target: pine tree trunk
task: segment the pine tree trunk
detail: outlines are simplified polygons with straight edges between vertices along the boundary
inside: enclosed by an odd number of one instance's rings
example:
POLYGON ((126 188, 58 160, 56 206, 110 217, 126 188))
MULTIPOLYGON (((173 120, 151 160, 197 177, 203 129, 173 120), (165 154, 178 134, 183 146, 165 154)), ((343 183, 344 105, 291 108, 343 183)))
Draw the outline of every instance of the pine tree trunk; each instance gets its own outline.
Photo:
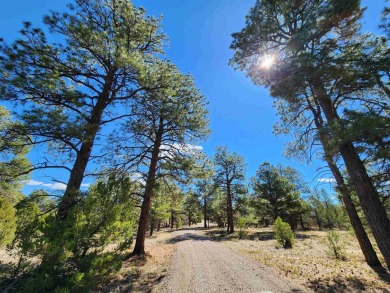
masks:
POLYGON ((161 219, 158 220, 157 231, 160 231, 161 225, 161 219))
POLYGON ((173 229, 174 227, 174 214, 172 210, 171 213, 170 225, 171 223, 170 228, 173 229))
POLYGON ((134 255, 141 255, 145 254, 145 238, 147 230, 147 226, 149 211, 150 210, 151 198, 150 194, 145 194, 141 208, 141 212, 137 233, 135 246, 133 252, 134 255))
POLYGON ((78 195, 84 175, 90 156, 92 150, 93 142, 84 142, 81 147, 77 155, 75 163, 71 171, 67 186, 63 196, 58 206, 57 219, 66 219, 67 215, 69 209, 76 205, 78 199, 78 195))
POLYGON ((323 122, 321 121, 320 114, 312 108, 315 123, 318 130, 320 140, 323 146, 325 154, 325 159, 336 181, 338 189, 341 195, 342 202, 343 202, 345 207, 352 226, 366 261, 369 266, 376 267, 381 267, 381 264, 364 228, 361 221, 351 197, 350 191, 346 185, 343 177, 333 158, 333 155, 327 144, 328 140, 326 133, 323 128, 323 122))
POLYGON ((150 232, 149 236, 152 236, 154 231, 154 227, 155 223, 153 219, 150 224, 150 232))
POLYGON ((378 246, 384 258, 388 268, 390 269, 390 223, 385 210, 381 202, 378 194, 362 162, 358 156, 351 142, 350 144, 344 145, 340 147, 340 152, 343 158, 359 199, 364 213, 366 217, 378 246))
POLYGON ((318 226, 320 231, 322 230, 322 226, 320 218, 318 214, 318 212, 316 208, 314 210, 318 226))
POLYGON ((203 197, 203 204, 204 202, 203 206, 204 222, 204 228, 207 228, 207 204, 206 197, 203 197))
MULTIPOLYGON (((388 268, 390 268, 390 221, 380 200, 379 195, 372 182, 371 178, 368 176, 367 171, 356 150, 352 142, 350 141, 345 141, 338 146, 338 150, 342 157, 354 188, 357 194, 363 210, 378 246, 384 258, 388 268)), ((333 106, 331 99, 327 95, 319 79, 312 83, 315 91, 318 102, 329 124, 338 123, 342 128, 342 122, 333 106)))
POLYGON ((303 230, 305 230, 305 228, 302 214, 298 215, 300 216, 300 221, 302 231, 303 230))
POLYGON ((153 196, 155 185, 157 166, 159 158, 161 143, 163 132, 163 121, 164 120, 160 119, 159 128, 157 132, 153 147, 149 169, 147 178, 146 182, 145 191, 143 197, 143 202, 141 208, 141 213, 138 228, 135 246, 133 252, 134 255, 141 255, 145 254, 145 238, 146 234, 152 196, 153 196))
POLYGON ((366 261, 368 265, 375 267, 380 267, 382 266, 363 226, 351 197, 350 192, 345 184, 344 179, 340 171, 334 161, 330 158, 326 158, 327 162, 336 181, 343 202, 345 207, 352 226, 366 261))
POLYGON ((78 198, 78 194, 84 177, 85 171, 91 155, 94 143, 101 121, 102 116, 106 106, 106 102, 108 98, 110 89, 110 81, 105 86, 104 91, 92 111, 83 141, 76 157, 76 160, 71 171, 65 192, 58 205, 57 218, 61 220, 66 218, 69 209, 76 205, 78 198))
POLYGON ((228 225, 228 233, 230 234, 234 233, 233 214, 232 202, 232 198, 231 191, 230 183, 228 180, 227 185, 227 205, 228 211, 227 209, 228 225))

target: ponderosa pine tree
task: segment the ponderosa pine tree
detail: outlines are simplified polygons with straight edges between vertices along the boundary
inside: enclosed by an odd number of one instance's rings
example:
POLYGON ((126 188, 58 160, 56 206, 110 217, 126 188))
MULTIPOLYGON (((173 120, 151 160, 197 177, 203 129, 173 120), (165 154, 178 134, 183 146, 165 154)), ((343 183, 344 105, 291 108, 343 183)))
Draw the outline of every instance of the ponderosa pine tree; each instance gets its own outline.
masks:
MULTIPOLYGON (((22 181, 27 179, 26 173, 31 167, 30 163, 26 157, 29 150, 26 145, 29 143, 29 136, 19 133, 20 128, 25 127, 20 123, 12 120, 12 118, 8 110, 4 107, 0 105, 0 190, 5 191, 13 189, 17 189, 20 185, 22 181)), ((12 196, 3 195, 14 204, 16 199, 12 196)))
POLYGON ((206 138, 208 134, 208 123, 206 105, 206 101, 196 88, 190 76, 181 74, 175 66, 169 62, 160 62, 156 70, 149 73, 154 80, 150 86, 162 88, 153 90, 137 95, 131 109, 129 120, 122 125, 120 134, 114 133, 109 140, 113 155, 111 164, 115 167, 134 172, 140 175, 145 182, 142 197, 142 204, 135 247, 133 254, 141 255, 145 253, 144 244, 150 209, 151 200, 154 196, 158 180, 164 179, 182 180, 193 172, 199 150, 194 144, 206 138), (121 135, 124 139, 117 141, 116 136, 121 135))
POLYGON ((183 206, 183 212, 185 216, 186 214, 188 221, 188 225, 191 226, 191 224, 195 224, 199 222, 201 218, 201 214, 202 206, 200 201, 198 195, 191 190, 185 195, 183 206))
POLYGON ((256 84, 269 86, 272 96, 282 99, 304 113, 308 113, 311 106, 320 111, 326 133, 329 139, 326 143, 334 150, 333 154, 340 154, 374 236, 389 268, 390 266, 390 222, 383 207, 378 194, 364 164, 359 155, 352 139, 343 135, 347 130, 345 122, 339 111, 356 107, 352 105, 358 96, 372 88, 372 78, 361 73, 350 60, 355 48, 360 44, 354 40, 358 37, 358 23, 363 11, 359 6, 360 1, 325 0, 284 2, 282 1, 258 0, 248 15, 246 26, 241 32, 233 34, 234 39, 231 47, 236 52, 231 62, 240 69, 246 71, 256 84), (275 62, 267 71, 263 62, 265 58, 272 58, 275 62))
POLYGON ((214 166, 211 160, 206 159, 200 166, 201 171, 200 177, 195 183, 196 193, 200 199, 202 204, 204 228, 208 227, 208 223, 210 220, 210 216, 212 197, 215 192, 217 188, 213 179, 214 177, 214 166))
POLYGON ((145 11, 141 8, 137 9, 130 1, 106 0, 76 0, 68 6, 70 12, 62 13, 53 12, 44 18, 44 23, 50 35, 26 22, 21 33, 22 37, 10 45, 0 43, 0 92, 3 100, 15 102, 20 110, 19 117, 25 125, 25 130, 34 140, 34 144, 45 143, 53 155, 62 158, 52 163, 47 156, 36 168, 62 168, 70 171, 67 187, 59 204, 58 217, 65 219, 68 209, 76 204, 79 190, 89 161, 95 157, 93 153, 95 142, 100 136, 102 128, 108 124, 122 119, 124 115, 115 106, 132 102, 135 96, 145 90, 151 68, 156 55, 161 53, 165 36, 160 30, 160 20, 145 16, 145 11))
POLYGON ((228 226, 227 229, 228 233, 234 233, 234 214, 233 203, 237 200, 238 196, 246 191, 244 187, 245 173, 245 163, 243 157, 235 153, 230 153, 226 147, 218 147, 217 152, 214 157, 214 164, 216 169, 215 174, 215 184, 225 193, 226 199, 226 210, 228 226))
POLYGON ((212 198, 216 191, 216 187, 213 180, 212 181, 212 177, 208 177, 210 178, 205 178, 201 179, 196 182, 197 193, 200 198, 202 203, 203 217, 203 224, 204 228, 208 228, 208 223, 210 220, 210 214, 212 198))
MULTIPOLYGON (((366 260, 367 264, 374 267, 380 267, 381 264, 364 228, 354 203, 352 199, 350 187, 346 183, 342 172, 336 162, 335 151, 331 144, 327 144, 330 140, 324 126, 324 120, 321 114, 321 109, 312 102, 307 94, 303 94, 306 100, 310 114, 304 115, 303 106, 299 107, 292 105, 285 101, 279 100, 277 110, 282 119, 275 125, 274 129, 276 134, 284 134, 289 132, 294 135, 295 141, 288 144, 286 155, 296 157, 305 158, 310 162, 313 152, 318 152, 317 156, 323 156, 336 182, 337 190, 344 205, 356 236, 366 260)), ((319 228, 322 229, 322 222, 319 216, 318 210, 314 208, 319 228)))
POLYGON ((300 195, 294 183, 288 178, 281 173, 288 168, 277 168, 266 161, 265 163, 261 164, 256 172, 256 176, 251 178, 252 188, 254 192, 252 203, 257 209, 264 209, 266 214, 270 217, 270 223, 274 222, 279 216, 286 221, 290 221, 290 226, 295 226, 292 220, 293 216, 299 217, 299 211, 301 206, 301 202, 299 196, 300 195))
POLYGON ((16 227, 15 206, 24 196, 20 191, 21 186, 24 180, 27 180, 27 172, 31 167, 30 163, 26 157, 29 148, 25 146, 29 141, 28 137, 24 135, 19 135, 16 130, 23 126, 19 123, 13 120, 8 110, 4 107, 0 105, 0 246, 10 243, 13 240, 16 227))
POLYGON ((162 182, 157 185, 157 189, 154 196, 151 200, 150 221, 150 231, 149 235, 152 236, 155 229, 160 230, 161 222, 164 222, 168 220, 170 216, 170 199, 171 193, 167 185, 168 183, 162 182))

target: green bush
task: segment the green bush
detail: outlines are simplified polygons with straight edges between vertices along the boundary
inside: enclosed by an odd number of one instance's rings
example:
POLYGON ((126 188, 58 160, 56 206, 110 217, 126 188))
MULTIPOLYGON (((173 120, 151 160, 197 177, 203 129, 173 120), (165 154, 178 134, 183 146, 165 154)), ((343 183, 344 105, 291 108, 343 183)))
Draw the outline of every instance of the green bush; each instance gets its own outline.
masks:
POLYGON ((246 228, 247 230, 248 223, 246 218, 241 217, 237 219, 237 223, 236 224, 239 230, 238 233, 239 239, 245 239, 245 238, 247 234, 245 230, 246 228))
POLYGON ((294 236, 290 226, 288 223, 281 221, 283 220, 279 217, 275 220, 274 226, 275 238, 283 247, 284 248, 292 248, 294 241, 294 236))
POLYGON ((345 252, 344 247, 341 241, 340 240, 340 235, 336 231, 330 230, 327 234, 327 245, 329 254, 333 256, 335 258, 341 260, 346 260, 345 252))
POLYGON ((6 198, 0 197, 0 246, 3 246, 10 243, 14 237, 16 226, 15 210, 12 205, 6 198))
POLYGON ((135 224, 135 200, 130 195, 133 187, 130 179, 112 176, 105 182, 99 182, 91 187, 87 193, 80 196, 79 204, 71 210, 65 220, 60 221, 56 219, 56 209, 42 210, 42 205, 37 203, 37 197, 32 200, 21 203, 18 208, 18 224, 16 236, 13 245, 13 249, 18 255, 21 266, 14 269, 10 275, 14 280, 19 279, 14 290, 26 292, 82 292, 92 290, 108 283, 113 273, 119 270, 125 255, 124 251, 131 246, 135 224), (28 271, 20 269, 34 255, 43 261, 35 267, 31 265, 28 271), (111 243, 110 249, 106 248, 111 243))

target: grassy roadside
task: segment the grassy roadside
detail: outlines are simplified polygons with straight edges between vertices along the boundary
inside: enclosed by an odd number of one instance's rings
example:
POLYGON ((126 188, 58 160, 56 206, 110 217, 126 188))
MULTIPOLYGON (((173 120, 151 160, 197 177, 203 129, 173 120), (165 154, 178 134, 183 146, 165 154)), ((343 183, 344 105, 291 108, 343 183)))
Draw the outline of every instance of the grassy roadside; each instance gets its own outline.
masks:
MULTIPOLYGON (((130 259, 123 262, 122 267, 119 273, 115 274, 110 284, 106 287, 94 292, 130 292, 141 293, 151 292, 156 285, 164 278, 170 264, 171 257, 174 251, 174 244, 171 244, 165 240, 170 239, 171 235, 170 230, 164 230, 155 233, 155 236, 146 238, 146 256, 140 257, 131 257, 130 259)), ((5 249, 1 248, 0 251, 0 269, 10 263, 16 263, 17 259, 11 255, 9 255, 5 249)), ((39 260, 33 259, 30 260, 34 262, 39 260)), ((0 288, 1 293, 4 288, 0 288)), ((107 249, 111 249, 110 245, 107 249)))
POLYGON ((246 229, 246 236, 244 240, 239 240, 237 235, 226 235, 224 231, 213 229, 207 232, 214 240, 221 241, 226 245, 231 248, 246 254, 255 260, 263 264, 277 269, 281 273, 307 288, 317 292, 390 292, 389 274, 381 274, 381 277, 372 269, 365 262, 356 239, 348 231, 340 231, 340 238, 343 246, 346 259, 345 261, 337 260, 328 252, 327 241, 327 232, 321 231, 304 231, 295 233, 295 243, 293 249, 283 249, 274 238, 272 229, 268 228, 263 228, 259 229, 246 229))
POLYGON ((174 245, 169 243, 166 240, 172 235, 168 229, 164 231, 156 232, 154 237, 147 237, 145 245, 146 249, 146 255, 141 257, 132 257, 128 260, 124 262, 120 271, 115 277, 110 285, 100 291, 101 292, 126 292, 143 293, 152 292, 154 289, 166 275, 174 249, 174 245))

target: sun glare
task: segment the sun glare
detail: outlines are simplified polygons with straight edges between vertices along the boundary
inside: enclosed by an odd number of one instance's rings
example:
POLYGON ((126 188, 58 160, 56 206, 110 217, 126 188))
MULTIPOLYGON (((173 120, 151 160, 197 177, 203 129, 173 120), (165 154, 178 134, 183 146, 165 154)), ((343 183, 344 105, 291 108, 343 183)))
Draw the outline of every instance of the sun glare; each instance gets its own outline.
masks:
POLYGON ((273 64, 274 64, 275 60, 275 56, 273 55, 265 55, 259 60, 260 62, 260 64, 261 68, 268 69, 270 69, 273 64))

